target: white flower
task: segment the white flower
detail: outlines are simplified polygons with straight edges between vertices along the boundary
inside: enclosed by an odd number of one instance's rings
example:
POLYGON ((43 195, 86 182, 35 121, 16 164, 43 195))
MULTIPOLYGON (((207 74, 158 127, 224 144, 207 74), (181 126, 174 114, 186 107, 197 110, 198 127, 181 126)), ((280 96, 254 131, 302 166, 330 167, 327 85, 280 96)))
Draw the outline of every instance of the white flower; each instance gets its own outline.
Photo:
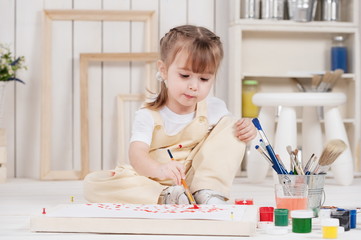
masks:
POLYGON ((0 44, 0 81, 19 81, 23 83, 25 83, 23 81, 17 78, 16 77, 16 71, 22 69, 26 69, 26 66, 24 66, 24 57, 12 57, 12 55, 8 47, 7 47, 2 44, 0 44))
POLYGON ((9 65, 8 64, 7 69, 9 74, 12 75, 14 74, 14 72, 11 66, 9 65))

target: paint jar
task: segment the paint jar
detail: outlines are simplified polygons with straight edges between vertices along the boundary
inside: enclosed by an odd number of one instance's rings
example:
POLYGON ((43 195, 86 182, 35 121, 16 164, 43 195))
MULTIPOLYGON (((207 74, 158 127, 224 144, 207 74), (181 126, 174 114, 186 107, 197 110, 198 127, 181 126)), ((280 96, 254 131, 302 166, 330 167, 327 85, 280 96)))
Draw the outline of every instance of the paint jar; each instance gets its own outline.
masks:
POLYGON ((330 218, 328 219, 323 219, 321 223, 322 227, 322 234, 324 239, 336 239, 338 236, 338 234, 339 220, 334 218, 330 218))
POLYGON ((356 209, 352 209, 351 211, 350 209, 350 227, 351 229, 356 228, 357 218, 357 211, 356 209))
POLYGON ((312 229, 312 223, 313 211, 311 210, 293 210, 295 211, 291 211, 292 225, 292 232, 297 233, 310 233, 312 229))
POLYGON ((254 198, 250 198, 249 197, 245 198, 239 198, 235 199, 235 204, 238 205, 252 205, 254 204, 253 199, 254 198))
POLYGON ((331 214, 331 209, 320 209, 318 213, 318 216, 321 220, 330 218, 331 214))
POLYGON ((344 42, 344 37, 340 35, 338 35, 333 38, 331 50, 331 70, 333 71, 337 69, 342 69, 346 74, 348 70, 348 62, 347 57, 348 59, 347 49, 344 42))
POLYGON ((288 226, 288 209, 276 209, 274 210, 275 226, 288 226))
POLYGON ((257 93, 258 89, 258 81, 254 80, 245 80, 243 81, 242 94, 242 116, 245 117, 254 118, 258 116, 259 108, 259 107, 255 105, 252 101, 253 96, 257 93))
POLYGON ((331 214, 331 218, 335 218, 339 219, 339 226, 344 227, 345 232, 350 230, 350 211, 346 210, 338 210, 336 211, 332 211, 331 214))
POLYGON ((272 207, 261 207, 260 206, 259 211, 260 222, 273 222, 273 220, 274 208, 272 207))

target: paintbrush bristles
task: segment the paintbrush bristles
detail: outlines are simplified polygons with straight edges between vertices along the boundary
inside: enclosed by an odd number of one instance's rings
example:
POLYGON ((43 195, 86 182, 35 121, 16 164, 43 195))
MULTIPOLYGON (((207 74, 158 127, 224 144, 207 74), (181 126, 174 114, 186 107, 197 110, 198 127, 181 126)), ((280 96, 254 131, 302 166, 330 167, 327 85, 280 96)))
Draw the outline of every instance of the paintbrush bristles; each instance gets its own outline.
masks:
POLYGON ((332 139, 334 140, 330 140, 326 145, 320 157, 319 161, 319 165, 321 166, 325 166, 330 165, 346 150, 347 146, 345 142, 339 139, 332 139))

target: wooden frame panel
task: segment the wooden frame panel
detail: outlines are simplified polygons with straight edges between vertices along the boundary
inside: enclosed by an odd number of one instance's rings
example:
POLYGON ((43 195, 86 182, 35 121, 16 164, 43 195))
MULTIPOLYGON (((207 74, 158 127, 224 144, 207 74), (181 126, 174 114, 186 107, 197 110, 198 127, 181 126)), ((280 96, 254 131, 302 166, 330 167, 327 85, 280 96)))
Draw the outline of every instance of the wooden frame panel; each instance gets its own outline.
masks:
POLYGON ((0 128, 0 183, 2 183, 6 181, 7 175, 7 146, 6 135, 6 131, 4 128, 0 128))
POLYGON ((117 156, 121 163, 125 163, 125 162, 121 157, 123 152, 125 152, 125 147, 124 149, 125 144, 124 139, 124 131, 125 127, 124 118, 124 102, 127 101, 144 101, 145 99, 145 94, 122 94, 117 96, 117 118, 118 127, 117 131, 118 147, 118 152, 117 156))
MULTIPOLYGON (((86 120, 81 127, 81 148, 82 158, 80 171, 72 170, 51 170, 51 158, 52 110, 52 97, 51 62, 52 54, 51 49, 52 21, 140 21, 145 23, 145 28, 146 44, 145 48, 147 53, 108 53, 104 54, 92 53, 80 56, 80 73, 84 75, 81 76, 81 85, 87 90, 87 69, 89 61, 141 61, 150 62, 156 60, 157 53, 150 53, 151 50, 155 51, 157 48, 157 32, 156 15, 154 11, 123 11, 101 10, 44 10, 44 56, 42 88, 41 107, 41 128, 40 179, 46 180, 75 179, 81 179, 88 173, 89 169, 87 154, 88 144, 86 139, 88 128, 88 122, 87 115, 83 115, 87 112, 87 92, 81 88, 81 104, 84 103, 81 108, 81 118, 86 120)), ((148 86, 152 89, 154 88, 147 82, 148 86)))
POLYGON ((88 76, 87 72, 89 64, 89 62, 95 62, 100 61, 104 62, 127 61, 140 61, 148 63, 147 72, 146 88, 152 89, 151 76, 151 72, 150 63, 154 62, 158 60, 158 53, 89 53, 85 54, 80 54, 80 95, 81 117, 81 178, 85 177, 85 175, 89 173, 89 124, 88 117, 89 113, 88 98, 88 76))

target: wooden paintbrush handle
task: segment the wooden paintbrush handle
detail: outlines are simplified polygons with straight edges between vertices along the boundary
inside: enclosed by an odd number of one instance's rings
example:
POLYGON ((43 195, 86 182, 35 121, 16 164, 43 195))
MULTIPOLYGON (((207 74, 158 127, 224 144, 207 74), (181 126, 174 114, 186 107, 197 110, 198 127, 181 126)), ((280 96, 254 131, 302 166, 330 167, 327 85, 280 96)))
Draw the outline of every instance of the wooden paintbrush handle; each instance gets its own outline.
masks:
POLYGON ((185 180, 183 179, 181 179, 181 182, 185 190, 185 192, 188 198, 191 203, 192 204, 196 204, 195 199, 194 201, 193 195, 192 195, 188 186, 185 180))

